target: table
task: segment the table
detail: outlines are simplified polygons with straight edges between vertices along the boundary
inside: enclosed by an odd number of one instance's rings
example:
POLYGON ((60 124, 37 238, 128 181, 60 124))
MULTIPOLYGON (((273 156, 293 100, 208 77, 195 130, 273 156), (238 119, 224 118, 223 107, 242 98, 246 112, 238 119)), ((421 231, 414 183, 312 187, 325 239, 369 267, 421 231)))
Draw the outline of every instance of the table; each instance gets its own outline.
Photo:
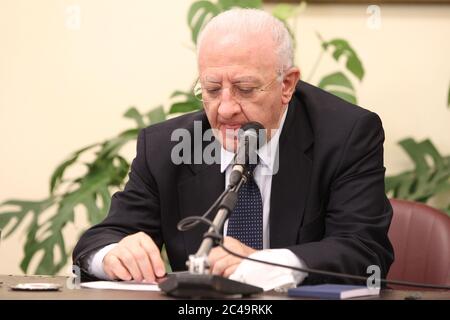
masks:
MULTIPOLYGON (((47 276, 28 276, 0 275, 0 300, 178 300, 167 296, 161 292, 135 291, 110 290, 88 289, 71 289, 66 285, 67 277, 57 276, 59 277, 47 276), (19 283, 30 283, 33 282, 47 282, 59 284, 63 288, 59 291, 36 292, 14 291, 10 290, 10 287, 19 283)), ((379 297, 370 297, 367 299, 376 300, 406 300, 410 299, 431 300, 450 300, 450 291, 412 291, 383 289, 379 297)), ((298 298, 289 297, 284 293, 270 291, 260 295, 258 295, 248 298, 250 300, 298 300, 298 298)), ((358 299, 368 300, 363 298, 358 299)))

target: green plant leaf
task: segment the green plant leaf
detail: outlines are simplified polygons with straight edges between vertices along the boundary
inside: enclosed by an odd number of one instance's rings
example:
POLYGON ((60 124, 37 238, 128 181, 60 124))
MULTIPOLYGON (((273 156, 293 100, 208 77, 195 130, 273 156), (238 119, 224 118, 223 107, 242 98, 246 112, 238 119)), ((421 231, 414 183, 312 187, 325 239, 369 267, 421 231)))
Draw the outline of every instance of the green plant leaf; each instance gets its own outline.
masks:
POLYGON ((447 107, 450 108, 450 85, 448 91, 448 92, 447 107))
POLYGON ((188 100, 194 100, 195 98, 193 93, 189 92, 185 92, 177 90, 171 94, 170 98, 181 97, 179 96, 186 98, 188 100))
POLYGON ((355 96, 350 93, 345 92, 341 91, 333 90, 329 90, 328 92, 348 102, 353 104, 357 104, 357 100, 355 96))
POLYGON ((144 122, 143 117, 135 107, 131 107, 125 112, 124 117, 129 118, 135 120, 136 124, 138 128, 142 128, 145 127, 145 123, 144 122))
POLYGON ((29 210, 24 210, 26 211, 18 210, 20 211, 12 212, 8 211, 0 213, 0 229, 4 229, 11 221, 14 221, 14 225, 8 233, 3 235, 4 238, 6 238, 14 232, 20 224, 29 210))
MULTIPOLYGON (((38 251, 43 250, 45 251, 40 263, 44 263, 50 273, 46 274, 54 274, 56 271, 50 266, 53 265, 53 246, 50 251, 50 242, 53 240, 51 236, 42 242, 36 237, 40 227, 38 223, 38 217, 50 207, 54 204, 55 198, 51 197, 46 200, 34 202, 30 201, 12 200, 4 202, 2 205, 14 205, 19 207, 18 212, 22 213, 16 217, 20 220, 14 225, 13 229, 17 228, 18 224, 30 213, 32 214, 33 218, 27 229, 27 238, 24 249, 25 255, 21 263, 21 269, 26 273, 29 265, 32 258, 38 251)), ((64 250, 61 255, 61 262, 54 267, 61 268, 67 260, 67 254, 64 250)), ((3 218, 5 218, 4 214, 0 214, 0 220, 4 222, 3 218)), ((7 238, 14 230, 11 230, 6 236, 7 238)), ((57 232, 61 233, 61 229, 57 232)), ((62 233, 61 236, 60 243, 62 238, 62 233)))
POLYGON ((202 27, 213 17, 220 13, 221 10, 214 4, 209 1, 196 1, 190 6, 188 13, 188 24, 191 30, 191 34, 192 40, 196 45, 199 33, 202 27))
POLYGON ((448 213, 446 214, 450 216, 450 203, 449 206, 447 208, 441 209, 446 213, 448 213))
POLYGON ((96 144, 78 151, 58 167, 51 179, 53 190, 57 187, 62 178, 64 171, 75 164, 79 154, 86 151, 91 147, 101 145, 100 149, 96 154, 96 158, 90 163, 86 164, 88 168, 87 172, 81 176, 72 180, 72 188, 57 197, 53 196, 42 202, 11 200, 7 201, 0 206, 18 206, 17 211, 10 210, 0 213, 0 226, 6 226, 12 221, 12 227, 6 236, 10 236, 29 213, 33 214, 33 221, 28 225, 27 239, 24 249, 25 254, 20 266, 24 272, 28 272, 30 261, 39 252, 44 252, 35 272, 43 274, 53 274, 60 270, 67 261, 69 253, 65 249, 62 231, 68 223, 73 223, 75 214, 75 208, 79 206, 85 206, 88 220, 93 224, 102 220, 108 211, 110 204, 110 196, 108 187, 121 186, 129 170, 129 163, 118 154, 122 147, 128 142, 136 138, 140 128, 135 128, 123 132, 102 144, 96 144), (51 206, 57 205, 55 213, 41 224, 37 223, 39 217, 51 206), (54 252, 60 252, 61 258, 56 262, 54 252))
POLYGON ((428 139, 421 142, 417 142, 409 137, 399 142, 400 145, 414 163, 414 170, 406 171, 394 176, 387 177, 385 183, 386 193, 396 198, 412 200, 426 203, 433 196, 450 191, 450 157, 442 157, 432 142, 428 139))
POLYGON ((402 199, 411 199, 411 187, 413 186, 414 182, 414 178, 415 178, 413 174, 408 174, 410 175, 405 175, 398 187, 397 194, 398 197, 402 199))
POLYGON ((133 140, 136 140, 140 129, 131 129, 125 131, 121 133, 116 137, 112 139, 105 141, 102 145, 100 150, 97 154, 97 157, 100 158, 114 157, 120 150, 124 145, 133 140))
POLYGON ((184 101, 177 102, 172 104, 169 110, 169 114, 180 113, 193 112, 191 111, 201 110, 203 107, 201 101, 197 99, 193 93, 192 92, 174 91, 176 92, 172 93, 171 98, 175 98, 180 97, 184 98, 184 101))
POLYGON ((44 250, 44 255, 41 260, 36 270, 36 274, 53 274, 63 267, 67 261, 67 257, 64 239, 62 234, 60 231, 54 238, 48 239, 44 241, 42 246, 44 250), (59 250, 61 258, 59 262, 55 264, 54 257, 54 251, 55 249, 59 250))
POLYGON ((102 210, 96 205, 97 194, 101 189, 104 194, 105 190, 105 186, 113 185, 113 181, 123 180, 128 170, 124 170, 120 162, 119 165, 114 165, 112 158, 110 162, 102 164, 101 170, 92 170, 84 177, 80 181, 79 188, 69 193, 65 194, 59 203, 59 207, 57 213, 50 219, 51 225, 51 230, 55 231, 63 228, 68 221, 73 221, 75 207, 79 205, 84 205, 87 210, 89 220, 93 223, 96 223, 105 217, 103 215, 107 210, 102 210))
POLYGON ((281 21, 285 21, 294 16, 297 14, 297 10, 296 10, 298 6, 290 4, 284 3, 280 3, 275 6, 272 11, 272 15, 281 20, 281 21))
POLYGON ((165 120, 166 120, 166 116, 163 106, 158 106, 158 107, 149 112, 147 115, 149 119, 151 124, 153 124, 161 122, 165 120))
POLYGON ((198 103, 191 101, 186 101, 188 102, 184 102, 174 103, 171 107, 169 111, 169 114, 180 113, 185 113, 195 111, 200 109, 198 103))
POLYGON ((400 145, 409 156, 412 161, 414 162, 415 168, 415 172, 419 173, 427 172, 430 168, 425 158, 426 151, 425 153, 421 145, 421 144, 416 143, 412 138, 407 138, 402 140, 399 143, 400 145))
MULTIPOLYGON (((434 190, 431 191, 434 191, 432 195, 437 194, 448 192, 450 189, 450 182, 446 181, 443 181, 443 182, 436 186, 434 190)), ((450 174, 450 173, 447 173, 447 178, 450 174)))
POLYGON ((89 197, 89 196, 82 200, 83 205, 85 206, 88 213, 89 219, 89 221, 91 225, 97 224, 102 221, 103 217, 104 218, 102 210, 97 206, 96 201, 96 196, 94 192, 93 195, 89 197))
POLYGON ((50 183, 50 193, 52 194, 62 181, 62 180, 65 170, 73 164, 74 164, 81 154, 99 145, 99 144, 95 143, 95 144, 90 145, 74 152, 69 159, 62 162, 54 171, 51 176, 50 183))
POLYGON ((341 72, 337 72, 324 77, 320 82, 318 86, 323 89, 351 103, 356 104, 357 102, 353 85, 347 77, 341 72))
POLYGON ((389 195, 394 198, 398 198, 398 189, 402 183, 402 182, 405 177, 405 175, 410 175, 409 171, 406 173, 402 173, 398 175, 385 178, 385 190, 387 194, 391 194, 389 195))
POLYGON ((249 8, 261 8, 262 6, 262 0, 219 0, 219 4, 221 8, 223 11, 228 10, 234 7, 249 8))
POLYGON ((446 165, 446 161, 445 159, 440 153, 434 145, 428 138, 420 143, 422 149, 424 153, 428 154, 432 159, 435 167, 439 170, 444 169, 446 165))
POLYGON ((337 61, 343 56, 346 60, 346 68, 361 81, 364 76, 364 69, 361 61, 354 50, 349 44, 346 40, 340 39, 334 39, 330 41, 323 41, 320 35, 317 35, 322 43, 322 47, 326 52, 331 46, 333 58, 337 61))
POLYGON ((169 259, 167 253, 166 247, 163 243, 163 245, 161 249, 161 257, 164 263, 165 267, 166 273, 169 273, 173 271, 171 267, 169 259))
MULTIPOLYGON (((111 202, 111 195, 106 185, 99 187, 99 189, 97 191, 98 196, 101 198, 103 205, 103 209, 102 207, 103 213, 103 214, 105 217, 109 210, 111 202)), ((127 171, 128 173, 128 168, 127 171)))
POLYGON ((75 163, 78 158, 78 155, 74 155, 73 157, 65 161, 58 166, 54 172, 51 177, 50 184, 50 192, 53 193, 54 191, 62 181, 62 178, 65 171, 67 167, 68 167, 75 163))
POLYGON ((22 271, 26 273, 28 269, 29 264, 32 258, 37 251, 40 250, 40 242, 36 239, 36 235, 38 231, 39 227, 37 220, 38 216, 39 215, 35 214, 32 221, 29 226, 27 232, 27 237, 26 242, 24 246, 24 257, 21 262, 20 267, 22 271))
POLYGON ((318 86, 326 91, 328 87, 336 86, 339 87, 343 87, 348 89, 352 92, 354 93, 354 88, 352 84, 348 78, 341 72, 338 72, 334 73, 324 77, 320 82, 318 86))
POLYGON ((50 195, 50 197, 41 201, 35 201, 11 200, 6 201, 0 204, 0 208, 7 206, 14 206, 18 208, 14 211, 10 211, 0 212, 0 229, 5 228, 12 220, 14 223, 10 230, 2 236, 7 239, 18 227, 29 213, 39 213, 44 211, 50 207, 56 202, 56 198, 50 195))
POLYGON ((53 235, 48 237, 41 241, 36 241, 36 234, 39 226, 34 221, 28 234, 26 243, 24 249, 25 253, 25 257, 22 261, 20 266, 23 271, 27 272, 32 257, 42 250, 44 252, 36 270, 36 274, 54 274, 64 266, 68 260, 68 256, 66 252, 65 245, 62 233, 60 231, 53 235), (57 264, 54 259, 54 251, 55 249, 59 250, 61 256, 60 260, 57 264))

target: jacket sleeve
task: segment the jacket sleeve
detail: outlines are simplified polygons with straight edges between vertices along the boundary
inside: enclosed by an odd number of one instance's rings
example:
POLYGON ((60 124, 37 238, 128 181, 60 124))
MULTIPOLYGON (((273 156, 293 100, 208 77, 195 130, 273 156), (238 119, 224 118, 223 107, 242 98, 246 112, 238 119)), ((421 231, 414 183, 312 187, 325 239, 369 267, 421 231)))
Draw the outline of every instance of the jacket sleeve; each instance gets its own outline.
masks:
MULTIPOLYGON (((381 121, 375 113, 366 113, 357 119, 344 146, 341 159, 334 159, 339 162, 336 173, 332 179, 324 214, 325 224, 325 233, 322 240, 298 245, 289 248, 311 268, 363 276, 368 277, 367 267, 371 265, 379 266, 382 278, 385 277, 393 260, 393 250, 387 235, 392 215, 392 209, 384 190, 384 179, 385 169, 383 163, 383 150, 384 134, 381 121)), ((306 283, 333 282, 353 282, 343 279, 311 274, 307 279, 306 283)))
POLYGON ((148 167, 146 159, 146 131, 144 128, 139 134, 137 141, 137 151, 136 156, 132 163, 129 175, 129 179, 123 191, 115 193, 112 197, 110 209, 106 218, 100 223, 90 228, 82 235, 73 252, 73 260, 76 265, 83 267, 83 259, 92 252, 105 246, 112 243, 118 242, 126 236, 141 231, 149 235, 161 249, 162 243, 160 228, 160 206, 157 185, 148 167))

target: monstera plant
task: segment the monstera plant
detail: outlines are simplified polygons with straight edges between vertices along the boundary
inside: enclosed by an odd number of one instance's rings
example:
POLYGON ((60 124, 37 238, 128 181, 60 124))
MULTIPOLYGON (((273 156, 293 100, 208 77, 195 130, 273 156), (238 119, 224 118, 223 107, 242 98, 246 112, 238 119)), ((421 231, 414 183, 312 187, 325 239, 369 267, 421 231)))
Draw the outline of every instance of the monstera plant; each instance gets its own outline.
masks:
MULTIPOLYGON (((140 129, 152 124, 165 120, 168 114, 178 114, 202 109, 202 106, 190 88, 184 91, 178 90, 171 95, 171 105, 167 108, 159 106, 146 113, 141 113, 134 107, 128 109, 124 116, 134 122, 133 126, 110 139, 87 146, 75 151, 55 169, 50 179, 48 197, 41 200, 7 200, 0 205, 0 229, 7 228, 4 238, 15 232, 19 226, 27 221, 26 230, 27 234, 23 259, 20 266, 25 273, 54 274, 60 271, 66 264, 73 248, 67 246, 63 233, 64 227, 74 223, 76 215, 86 215, 90 224, 95 224, 102 220, 108 212, 111 194, 124 186, 130 164, 121 153, 126 144, 135 142, 140 129), (30 270, 30 263, 33 257, 43 252, 35 270, 30 270), (73 177, 67 173, 78 167, 84 168, 83 174, 73 177), (84 159, 91 155, 92 161, 85 162, 84 159)), ((338 62, 345 61, 345 68, 336 63, 336 70, 322 77, 317 86, 353 103, 357 103, 354 83, 364 78, 364 68, 354 49, 343 39, 324 40, 322 36, 318 36, 318 44, 322 49, 312 72, 316 71, 323 55, 329 54, 338 62)), ((187 19, 194 45, 202 27, 213 17, 223 11, 233 7, 262 8, 262 0, 218 0, 217 2, 207 1, 198 1, 192 4, 189 10, 187 19)), ((291 25, 306 5, 279 4, 272 7, 271 12, 285 23, 295 40, 294 29, 291 25)), ((436 177, 430 173, 426 181, 431 187, 441 183, 441 177, 436 177)), ((400 180, 407 179, 403 177, 391 180, 394 190, 405 188, 400 180)), ((408 174, 408 181, 413 181, 416 177, 414 172, 408 174)), ((439 164, 448 169, 448 158, 447 162, 439 160, 439 164)), ((419 192, 426 192, 420 188, 419 192)))
MULTIPOLYGON (((422 202, 427 203, 432 199, 444 195, 448 200, 450 193, 450 156, 442 156, 437 149, 429 139, 418 142, 411 138, 407 138, 399 142, 400 145, 412 161, 414 165, 413 169, 386 178, 386 191, 389 196, 396 198, 422 202)), ((444 200, 439 209, 450 215, 450 202, 444 200)))

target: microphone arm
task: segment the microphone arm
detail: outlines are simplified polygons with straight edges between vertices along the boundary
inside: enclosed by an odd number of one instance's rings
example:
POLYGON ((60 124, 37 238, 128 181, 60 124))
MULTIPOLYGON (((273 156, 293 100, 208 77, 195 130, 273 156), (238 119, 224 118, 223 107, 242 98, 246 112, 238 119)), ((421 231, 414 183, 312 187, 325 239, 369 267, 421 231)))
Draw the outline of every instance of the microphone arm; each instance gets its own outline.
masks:
POLYGON ((246 183, 249 175, 248 168, 249 164, 257 162, 255 158, 257 156, 256 151, 258 148, 258 143, 265 144, 265 135, 261 135, 264 139, 260 139, 260 131, 264 127, 256 122, 250 122, 243 126, 241 135, 239 141, 239 145, 234 160, 234 164, 229 179, 229 184, 230 188, 219 205, 219 209, 211 226, 205 235, 200 247, 195 255, 190 255, 187 264, 191 273, 200 274, 204 274, 208 272, 209 266, 207 261, 207 257, 214 243, 213 234, 214 232, 218 233, 218 230, 222 230, 223 224, 233 210, 237 202, 238 194, 242 184, 246 183))
POLYGON ((223 298, 237 296, 235 295, 244 296, 263 292, 261 288, 215 275, 209 273, 210 265, 209 267, 208 256, 217 238, 221 237, 220 232, 226 220, 235 207, 238 199, 238 192, 242 185, 246 183, 249 175, 248 166, 252 161, 251 157, 255 157, 258 146, 258 130, 263 129, 261 124, 254 122, 250 122, 242 127, 244 132, 240 139, 235 161, 230 177, 229 185, 223 198, 218 206, 218 211, 208 231, 203 236, 203 240, 199 248, 195 254, 189 256, 187 264, 189 270, 187 273, 171 275, 163 282, 158 285, 162 291, 169 295, 179 297, 194 297, 223 298))
POLYGON ((160 289, 168 295, 176 297, 187 298, 226 298, 248 296, 264 292, 262 288, 236 281, 220 276, 209 274, 209 268, 208 255, 214 243, 214 238, 222 228, 224 223, 235 206, 237 202, 239 188, 248 180, 248 171, 244 170, 239 183, 229 189, 219 205, 219 209, 208 232, 204 234, 204 238, 198 250, 194 255, 190 255, 187 264, 190 270, 186 273, 177 273, 169 275, 168 278, 159 284, 160 289))
POLYGON ((247 174, 243 174, 239 182, 227 192, 219 205, 219 209, 213 221, 212 225, 204 235, 204 238, 198 250, 194 255, 190 255, 187 263, 190 273, 197 274, 209 274, 209 269, 208 256, 214 244, 213 234, 218 232, 218 230, 222 230, 223 225, 234 208, 237 202, 239 189, 247 180, 247 174))

